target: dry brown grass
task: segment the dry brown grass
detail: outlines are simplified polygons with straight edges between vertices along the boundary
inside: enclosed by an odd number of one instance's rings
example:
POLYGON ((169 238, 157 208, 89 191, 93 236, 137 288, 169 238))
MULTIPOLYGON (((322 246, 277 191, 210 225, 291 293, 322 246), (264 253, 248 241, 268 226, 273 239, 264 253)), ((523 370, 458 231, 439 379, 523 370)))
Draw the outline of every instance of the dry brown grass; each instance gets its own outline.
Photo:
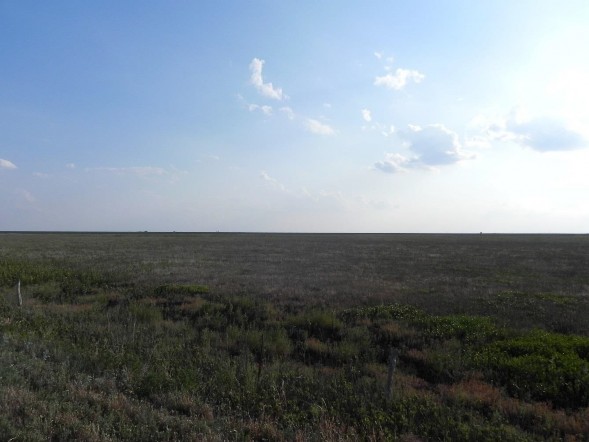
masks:
POLYGON ((511 421, 518 422, 522 421, 531 422, 540 427, 547 427, 569 435, 569 440, 581 440, 589 434, 589 407, 571 413, 561 409, 555 409, 549 404, 541 402, 525 402, 508 396, 500 389, 478 379, 469 379, 452 385, 437 385, 437 390, 444 400, 456 402, 477 408, 486 408, 490 410, 496 410, 507 417, 511 421), (578 435, 579 439, 574 438, 578 435))
POLYGON ((194 297, 190 298, 187 298, 180 306, 180 310, 184 312, 194 312, 199 310, 206 302, 205 300, 200 297, 194 297))

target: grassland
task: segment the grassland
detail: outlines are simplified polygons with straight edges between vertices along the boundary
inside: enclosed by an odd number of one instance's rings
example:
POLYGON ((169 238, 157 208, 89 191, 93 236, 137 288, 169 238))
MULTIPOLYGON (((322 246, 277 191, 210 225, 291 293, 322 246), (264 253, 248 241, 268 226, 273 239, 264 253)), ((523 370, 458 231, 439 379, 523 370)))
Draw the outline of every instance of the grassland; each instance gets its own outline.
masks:
POLYGON ((4 234, 0 234, 0 440, 430 440, 589 440, 589 235, 335 235, 243 234, 4 234), (386 390, 389 353, 394 347, 399 353, 391 396, 386 390), (14 285, 20 280, 25 304, 19 308, 14 285))

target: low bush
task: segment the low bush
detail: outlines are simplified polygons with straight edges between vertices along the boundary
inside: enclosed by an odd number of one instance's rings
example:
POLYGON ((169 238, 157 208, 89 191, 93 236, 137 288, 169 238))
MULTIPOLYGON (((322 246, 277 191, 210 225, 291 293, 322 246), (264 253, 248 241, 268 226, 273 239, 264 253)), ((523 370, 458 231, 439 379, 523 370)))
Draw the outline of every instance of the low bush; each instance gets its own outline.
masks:
POLYGON ((559 407, 576 408, 589 406, 589 361, 587 357, 589 345, 589 338, 546 332, 539 329, 525 334, 491 343, 482 350, 477 358, 480 368, 486 370, 486 375, 489 380, 506 387, 510 394, 525 400, 529 399, 548 401, 559 407))

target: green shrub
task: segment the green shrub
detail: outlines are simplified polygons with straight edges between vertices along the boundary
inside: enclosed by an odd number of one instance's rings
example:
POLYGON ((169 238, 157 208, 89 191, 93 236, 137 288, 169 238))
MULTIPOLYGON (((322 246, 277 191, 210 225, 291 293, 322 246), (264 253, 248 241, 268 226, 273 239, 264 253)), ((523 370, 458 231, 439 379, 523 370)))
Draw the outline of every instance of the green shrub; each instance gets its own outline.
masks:
POLYGON ((535 330, 524 335, 499 341, 486 346, 477 357, 479 366, 487 371, 487 376, 490 380, 506 387, 510 394, 525 400, 531 399, 549 401, 560 407, 589 407, 589 362, 586 357, 589 346, 589 338, 552 333, 540 330, 535 330))

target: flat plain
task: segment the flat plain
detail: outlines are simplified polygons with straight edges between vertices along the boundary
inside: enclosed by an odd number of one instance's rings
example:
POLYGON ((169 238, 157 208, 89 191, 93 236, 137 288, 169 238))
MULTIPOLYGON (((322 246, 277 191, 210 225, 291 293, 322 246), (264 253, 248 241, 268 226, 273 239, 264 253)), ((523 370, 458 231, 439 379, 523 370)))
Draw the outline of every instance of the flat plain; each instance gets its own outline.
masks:
POLYGON ((0 432, 6 440, 430 440, 587 440, 589 433, 589 235, 285 234, 217 233, 0 233, 0 329, 2 333, 0 376, 0 432), (389 374, 391 349, 398 353, 397 370, 389 374), (20 279, 23 305, 19 307, 15 286, 20 279))

